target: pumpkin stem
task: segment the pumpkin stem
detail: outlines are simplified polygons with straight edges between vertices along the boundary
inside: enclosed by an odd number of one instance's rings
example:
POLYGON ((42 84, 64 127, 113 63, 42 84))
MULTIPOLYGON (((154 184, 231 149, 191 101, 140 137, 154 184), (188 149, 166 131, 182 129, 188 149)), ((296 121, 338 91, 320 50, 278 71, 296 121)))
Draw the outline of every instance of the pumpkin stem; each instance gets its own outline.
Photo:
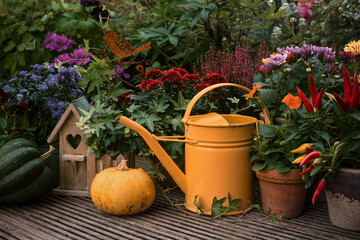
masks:
POLYGON ((128 160, 123 159, 117 167, 118 170, 123 171, 128 171, 129 169, 127 166, 127 162, 128 160))

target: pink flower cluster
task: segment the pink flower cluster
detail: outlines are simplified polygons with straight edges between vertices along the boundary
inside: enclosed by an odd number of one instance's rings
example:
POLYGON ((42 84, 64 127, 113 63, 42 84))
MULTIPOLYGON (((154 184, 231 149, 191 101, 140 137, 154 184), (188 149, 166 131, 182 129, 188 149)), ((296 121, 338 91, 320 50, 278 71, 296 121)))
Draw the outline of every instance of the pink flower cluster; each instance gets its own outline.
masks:
POLYGON ((303 1, 299 1, 297 5, 297 9, 301 18, 306 19, 311 18, 313 14, 311 8, 312 8, 314 4, 314 0, 307 0, 303 1))
POLYGON ((62 63, 66 63, 70 65, 78 64, 79 65, 83 66, 87 64, 90 60, 90 56, 93 55, 89 52, 85 54, 84 49, 85 48, 74 49, 73 53, 68 54, 68 53, 63 54, 54 59, 54 63, 59 64, 60 62, 62 63))
POLYGON ((253 81, 252 77, 257 71, 261 64, 261 59, 269 55, 270 53, 266 48, 265 43, 260 46, 257 53, 253 52, 247 44, 243 43, 244 44, 236 46, 235 52, 217 52, 210 46, 210 51, 201 62, 201 68, 204 73, 208 75, 212 73, 218 73, 224 75, 226 79, 230 82, 236 83, 247 87, 251 87, 253 81))
POLYGON ((67 38, 63 33, 61 36, 54 33, 52 35, 49 31, 48 34, 43 43, 44 46, 45 44, 45 48, 50 49, 50 51, 54 51, 60 52, 68 49, 76 42, 70 38, 67 38))

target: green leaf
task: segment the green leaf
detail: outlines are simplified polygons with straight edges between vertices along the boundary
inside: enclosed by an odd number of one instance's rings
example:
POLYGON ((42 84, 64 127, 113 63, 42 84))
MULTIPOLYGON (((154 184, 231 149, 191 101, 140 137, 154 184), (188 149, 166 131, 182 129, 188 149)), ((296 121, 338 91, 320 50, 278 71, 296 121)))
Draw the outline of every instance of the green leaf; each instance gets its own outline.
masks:
POLYGON ((185 130, 184 127, 183 123, 181 121, 182 117, 181 116, 177 116, 171 120, 170 123, 171 124, 174 131, 175 131, 179 128, 182 133, 185 130))
POLYGON ((323 164, 319 164, 315 166, 310 173, 310 176, 312 176, 319 172, 323 166, 323 164))
POLYGON ((169 42, 176 47, 178 43, 178 38, 176 37, 171 36, 170 38, 169 36, 169 42))
POLYGON ((228 208, 221 205, 226 201, 226 197, 223 198, 218 200, 216 199, 218 198, 214 197, 213 200, 211 211, 211 215, 212 215, 217 218, 222 219, 221 214, 225 212, 228 208))
POLYGON ((8 52, 12 50, 16 45, 14 41, 9 41, 7 45, 3 50, 4 52, 8 52))
POLYGON ((253 171, 258 171, 264 169, 266 167, 266 163, 259 163, 255 164, 252 168, 253 171))
POLYGON ((352 112, 351 111, 350 116, 358 121, 360 121, 360 112, 358 111, 354 111, 356 112, 352 112))
POLYGON ((270 138, 274 137, 277 133, 270 125, 264 124, 259 126, 259 134, 265 137, 270 137, 270 138))
POLYGON ((330 134, 328 132, 315 130, 313 131, 316 132, 319 136, 325 140, 325 141, 330 142, 331 138, 330 134))
POLYGON ((2 118, 0 118, 0 129, 5 129, 7 127, 7 123, 6 119, 2 118))
POLYGON ((288 172, 292 169, 284 164, 285 163, 280 162, 275 169, 277 172, 282 173, 288 172))
POLYGON ((151 115, 145 119, 145 123, 148 128, 153 132, 154 130, 154 122, 158 121, 160 119, 158 118, 154 115, 151 115))

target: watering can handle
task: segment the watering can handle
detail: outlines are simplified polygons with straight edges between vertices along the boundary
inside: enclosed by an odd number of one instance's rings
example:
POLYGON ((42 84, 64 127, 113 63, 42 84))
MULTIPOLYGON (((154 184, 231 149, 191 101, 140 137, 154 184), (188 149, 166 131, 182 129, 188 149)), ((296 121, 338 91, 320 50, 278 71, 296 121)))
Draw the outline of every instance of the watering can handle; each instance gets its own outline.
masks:
MULTIPOLYGON (((218 83, 220 84, 215 84, 208 87, 204 89, 194 96, 192 100, 189 103, 186 110, 183 119, 181 120, 185 125, 191 113, 192 109, 195 104, 201 97, 207 93, 212 90, 220 87, 231 86, 238 87, 248 92, 252 91, 250 89, 244 86, 238 84, 230 83, 218 83)), ((266 124, 270 124, 269 112, 267 108, 261 104, 259 105, 262 106, 263 114, 264 112, 265 122, 266 124)), ((258 103, 261 103, 261 99, 256 99, 260 102, 258 103)))

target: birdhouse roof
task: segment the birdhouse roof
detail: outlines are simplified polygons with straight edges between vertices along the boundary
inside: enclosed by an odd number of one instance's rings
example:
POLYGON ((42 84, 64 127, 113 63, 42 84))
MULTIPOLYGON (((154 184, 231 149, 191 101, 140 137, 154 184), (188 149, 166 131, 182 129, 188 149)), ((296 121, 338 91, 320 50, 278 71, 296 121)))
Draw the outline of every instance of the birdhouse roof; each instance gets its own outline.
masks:
POLYGON ((79 120, 81 115, 83 115, 80 109, 82 109, 86 111, 89 111, 89 106, 90 106, 86 98, 82 97, 73 101, 68 107, 54 128, 47 140, 49 144, 54 142, 58 140, 59 136, 59 132, 63 126, 66 121, 67 118, 72 114, 79 120))

